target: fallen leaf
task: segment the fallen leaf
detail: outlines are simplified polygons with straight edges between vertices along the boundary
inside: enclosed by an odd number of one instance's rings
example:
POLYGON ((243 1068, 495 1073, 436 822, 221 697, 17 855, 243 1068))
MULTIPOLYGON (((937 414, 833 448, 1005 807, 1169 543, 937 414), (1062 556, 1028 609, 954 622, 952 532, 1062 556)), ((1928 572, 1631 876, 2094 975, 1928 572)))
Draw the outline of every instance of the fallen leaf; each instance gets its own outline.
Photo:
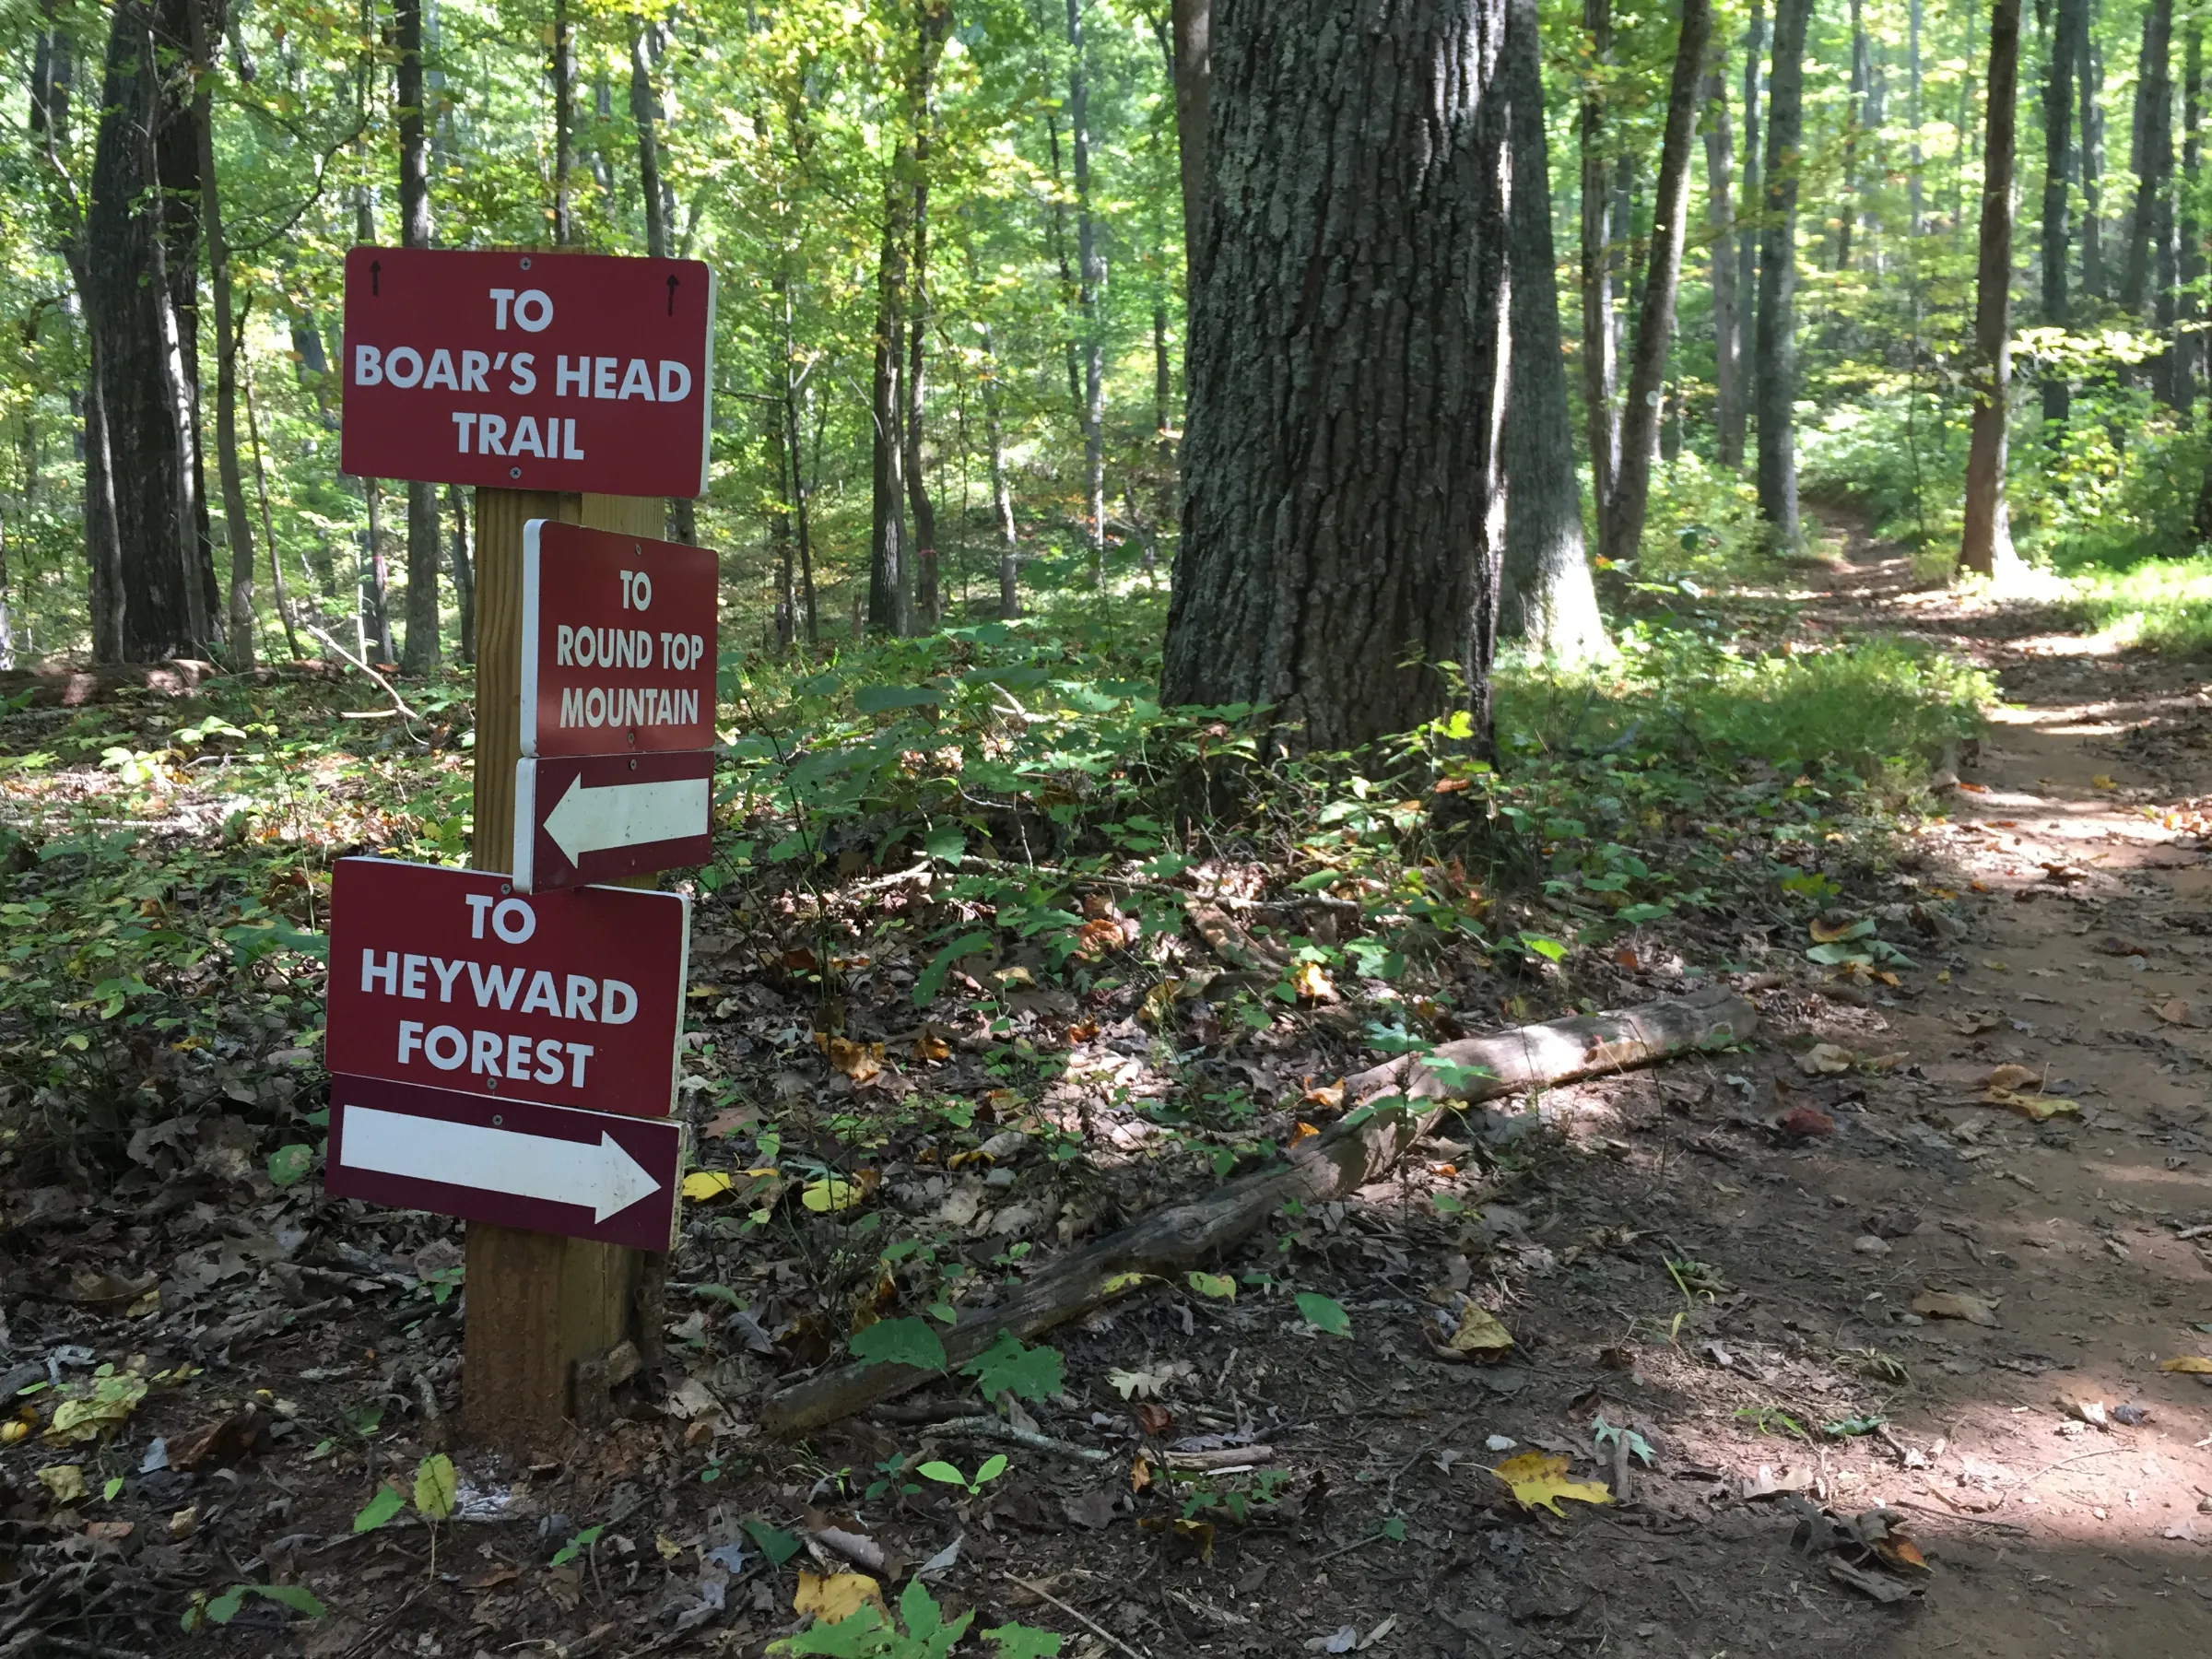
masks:
POLYGON ((2092 787, 2100 791, 2109 792, 2117 790, 2119 785, 2109 774, 2098 773, 2090 780, 2092 787))
POLYGON ((1877 1602, 1890 1604, 1911 1599, 1922 1593, 1912 1585, 1853 1567, 1839 1560, 1829 1564, 1829 1574, 1836 1581, 1859 1590, 1877 1602))
POLYGON ((759 1124, 759 1114, 757 1109, 749 1106, 734 1106, 713 1114, 704 1126, 702 1132, 707 1136, 720 1138, 740 1134, 759 1124))
POLYGON ((171 1438, 168 1446, 168 1459, 171 1468, 188 1471, 210 1465, 218 1466, 235 1462, 250 1453, 258 1441, 261 1426, 258 1410, 252 1405, 184 1436, 171 1438))
POLYGON ((2003 1106, 2034 1121, 2041 1122, 2061 1114, 2080 1112, 2077 1101, 2058 1097, 2021 1093, 1992 1088, 1983 1097, 1986 1102, 2003 1106))
POLYGON ((1570 1459, 1564 1455, 1528 1452, 1509 1459, 1489 1471, 1508 1485, 1515 1500, 1526 1510, 1541 1507, 1564 1519, 1558 1501, 1562 1499, 1594 1504, 1610 1504, 1614 1499, 1606 1486, 1594 1481, 1574 1482, 1565 1478, 1570 1459))
POLYGON ((1844 1073, 1851 1068, 1853 1057, 1850 1052, 1835 1044, 1820 1042, 1797 1057, 1797 1066, 1805 1075, 1814 1077, 1844 1073))
POLYGON ((1971 1036, 1996 1029, 2000 1022, 1996 1016, 1984 1011, 1970 1010, 1949 1016, 1948 1023, 1960 1034, 1971 1036))
POLYGON ((2212 1358, 2201 1356, 2184 1356, 2159 1362, 2159 1369, 2162 1372, 2189 1374, 2212 1375, 2212 1358))
POLYGON ((1783 1134, 1794 1139, 1802 1140, 1825 1137, 1835 1132, 1835 1121, 1827 1113, 1811 1107, 1796 1107, 1783 1114, 1777 1125, 1783 1134))
POLYGON ((834 1624, 853 1617, 864 1607, 873 1606, 880 1616, 888 1613, 877 1580, 863 1572, 839 1572, 822 1576, 801 1568, 793 1606, 794 1613, 802 1617, 811 1615, 823 1624, 834 1624))
POLYGON ((120 1543, 129 1538, 135 1531, 135 1524, 127 1521, 102 1520, 88 1523, 84 1530, 85 1536, 96 1542, 120 1543))
POLYGON ((1107 951, 1118 948, 1124 943, 1124 930, 1118 921, 1101 917, 1086 922, 1077 931, 1075 942, 1077 954, 1088 959, 1094 959, 1107 951))
POLYGON ((1346 1085, 1342 1079, 1331 1085, 1314 1086, 1310 1074, 1303 1081, 1300 1105, 1334 1110, 1342 1108, 1346 1085))
POLYGON ((695 1203, 708 1202, 732 1190, 735 1179, 731 1172, 699 1171, 686 1175, 681 1182, 682 1195, 686 1200, 695 1203))
POLYGON ((1309 961, 1300 964, 1291 976, 1292 990, 1302 1000, 1312 1002, 1335 1001, 1336 994, 1329 975, 1318 963, 1309 961))
POLYGON ((1981 1298, 1952 1292, 1924 1291, 1915 1297, 1912 1312, 1923 1317, 1958 1319, 1994 1328, 1999 1323, 1993 1303, 1981 1298))
POLYGON ((1148 1488, 1152 1482, 1151 1467, 1147 1457, 1140 1453, 1133 1459, 1130 1470, 1130 1488, 1133 1492, 1141 1492, 1148 1488))
POLYGON ((2092 943, 2091 948, 2100 954, 2123 958, 2147 956, 2147 950, 2144 945, 2117 935, 2106 935, 2092 943))
POLYGON ((1852 918, 1831 913, 1815 919, 1808 925, 1809 935, 1817 943, 1835 943, 1870 935, 1876 931, 1873 922, 1852 918))
POLYGON ((1215 1300, 1234 1300, 1237 1288, 1236 1280, 1230 1275, 1191 1271, 1186 1277, 1193 1290, 1202 1296, 1215 1300))
POLYGON ((75 1464, 45 1465, 36 1471, 36 1477, 56 1503, 65 1504, 82 1500, 87 1495, 87 1486, 82 1466, 75 1464))
POLYGON ((464 1581, 464 1588, 475 1591, 490 1589, 511 1582, 521 1576, 521 1568, 515 1563, 501 1561, 464 1581))
POLYGON ((2154 1011, 2158 1017, 2168 1023, 2182 1026, 2189 1026, 2195 1023, 2189 1005, 2186 1001, 2177 998, 2154 1006, 2154 1011))
POLYGON ((1301 1121, 1295 1123, 1289 1144, 1294 1146, 1305 1139, 1318 1135, 1320 1131, 1314 1124, 1301 1121))
POLYGON ((1157 1398, 1176 1381, 1191 1379, 1196 1372, 1192 1361, 1175 1360, 1162 1363, 1155 1369, 1147 1371, 1110 1370, 1107 1380, 1124 1402, 1133 1398, 1157 1398))
POLYGON ((1499 1358, 1514 1346, 1512 1335, 1493 1314, 1470 1302, 1461 1314, 1458 1326, 1444 1345, 1453 1351, 1487 1359, 1499 1358))
POLYGON ((871 1170, 858 1171, 849 1178, 827 1177, 807 1182, 801 1190, 801 1202, 807 1210, 818 1214, 841 1213, 859 1206, 880 1180, 879 1172, 871 1170))
POLYGON ((1194 1557, 1203 1563, 1211 1564, 1216 1532, 1212 1523, 1182 1518, 1147 1517, 1138 1520, 1139 1528, 1166 1533, 1171 1556, 1194 1557))
POLYGON ((147 1394, 147 1379, 132 1371, 95 1378, 88 1396, 64 1401, 55 1410, 44 1438, 56 1443, 89 1441, 121 1428, 147 1394))
POLYGON ((2041 1074, 2032 1068, 2014 1064, 2005 1064, 1997 1066, 1991 1071, 1985 1080, 1985 1087, 1993 1090, 2018 1090, 2038 1082, 2041 1074))
POLYGON ((916 1035, 911 1046, 912 1056, 918 1061, 930 1064, 941 1063, 950 1058, 951 1047, 943 1038, 933 1031, 925 1030, 916 1035))
POLYGON ((851 1078, 854 1084, 865 1084, 881 1073, 886 1046, 880 1042, 860 1042, 824 1032, 814 1032, 815 1045, 825 1053, 833 1070, 851 1078))

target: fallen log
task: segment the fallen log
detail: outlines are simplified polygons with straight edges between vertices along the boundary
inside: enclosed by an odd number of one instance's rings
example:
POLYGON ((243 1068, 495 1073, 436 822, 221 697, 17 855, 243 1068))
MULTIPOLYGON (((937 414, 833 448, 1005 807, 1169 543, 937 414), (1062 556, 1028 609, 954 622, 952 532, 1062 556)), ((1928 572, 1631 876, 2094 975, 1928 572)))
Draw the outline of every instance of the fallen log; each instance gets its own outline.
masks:
MULTIPOLYGON (((1232 1181, 1204 1195, 1164 1207, 1053 1262, 999 1302, 973 1310, 942 1335, 947 1359, 955 1368, 990 1347, 1003 1328, 1026 1340, 1138 1287, 1139 1277, 1184 1271, 1232 1250, 1290 1199, 1308 1205, 1331 1201, 1379 1179, 1453 1104, 1476 1102, 1654 1063, 1665 1058, 1740 1042, 1756 1029, 1758 1015, 1747 999, 1719 986, 1629 1009, 1528 1026, 1443 1044, 1425 1056, 1402 1056, 1346 1079, 1346 1102, 1364 1107, 1291 1149, 1281 1163, 1232 1181)), ((938 1379, 935 1371, 892 1364, 848 1364, 772 1391, 762 1400, 762 1422, 772 1430, 794 1431, 827 1424, 938 1379)))

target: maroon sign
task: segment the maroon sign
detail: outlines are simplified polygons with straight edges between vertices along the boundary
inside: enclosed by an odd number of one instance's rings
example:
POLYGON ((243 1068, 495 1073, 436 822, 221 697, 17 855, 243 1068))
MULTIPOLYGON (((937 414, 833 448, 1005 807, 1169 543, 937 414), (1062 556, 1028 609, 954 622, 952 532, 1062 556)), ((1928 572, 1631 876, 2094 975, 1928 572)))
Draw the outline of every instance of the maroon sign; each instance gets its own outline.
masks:
POLYGON ((711 822, 712 757, 712 752, 519 759, 513 864, 517 891, 537 893, 709 862, 712 857, 711 822))
POLYGON ((703 493, 709 454, 714 276, 700 262, 569 253, 530 253, 354 247, 346 261, 341 466, 347 474, 509 488, 688 497, 703 493))
POLYGON ((711 749, 715 742, 718 560, 710 549, 624 535, 554 521, 532 520, 524 527, 521 748, 525 756, 633 754, 711 749))
POLYGON ((333 1074, 325 1189, 332 1195, 658 1252, 672 1247, 684 1147, 684 1127, 676 1122, 605 1114, 333 1074))
POLYGON ((688 900, 681 895, 597 886, 522 897, 510 877, 370 858, 347 858, 335 868, 331 903, 326 1062, 329 1071, 508 1100, 520 1100, 650 1117, 671 1113, 688 959, 688 900))

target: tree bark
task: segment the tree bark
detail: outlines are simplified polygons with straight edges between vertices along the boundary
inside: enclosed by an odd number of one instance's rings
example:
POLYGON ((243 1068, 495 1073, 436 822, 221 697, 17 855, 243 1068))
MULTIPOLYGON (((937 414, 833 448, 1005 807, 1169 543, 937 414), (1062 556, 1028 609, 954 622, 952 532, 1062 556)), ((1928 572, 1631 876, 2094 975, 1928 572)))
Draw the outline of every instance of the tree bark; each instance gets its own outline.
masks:
POLYGON ((121 660, 151 661, 197 653, 210 645, 212 561, 203 536, 203 491, 196 418, 196 283, 199 224, 199 148, 192 105, 159 64, 189 56, 191 29, 183 0, 122 0, 113 7, 86 228, 84 298, 99 388, 87 411, 100 431, 88 436, 88 453, 105 454, 105 499, 95 503, 103 521, 112 501, 114 557, 112 594, 95 561, 95 642, 107 631, 96 618, 102 608, 121 611, 112 645, 121 660))
MULTIPOLYGON (((433 232, 429 189, 429 150, 424 83, 424 0, 394 0, 396 120, 400 167, 401 242, 406 248, 429 248, 433 232)), ((424 676, 435 672, 441 660, 439 574, 442 550, 442 530, 436 484, 410 479, 406 484, 407 517, 406 635, 402 667, 409 675, 424 676)))
POLYGON ((1975 329, 1976 361, 1960 563, 1965 569, 1985 575, 1995 575, 2014 563, 2005 498, 2007 397, 2009 387, 2009 300, 2017 90, 2021 0, 1993 0, 1985 115, 1984 180, 1980 227, 1975 329))
POLYGON ((1500 549, 1497 475, 1504 323, 1500 126, 1491 94, 1502 32, 1502 0, 1380 0, 1348 24, 1335 0, 1217 0, 1206 208, 1213 263, 1194 307, 1190 332, 1182 524, 1164 654, 1163 692, 1170 702, 1261 706, 1289 746, 1342 750, 1414 727, 1449 706, 1453 668, 1462 676, 1478 743, 1488 732, 1500 549), (1339 128, 1357 111, 1358 143, 1339 128))
POLYGON ((1171 0, 1175 71, 1175 98, 1180 150, 1180 175, 1182 194, 1187 296, 1194 296, 1206 265, 1204 185, 1211 68, 1211 0, 1171 0))
POLYGON ((1679 29, 1654 199, 1653 227, 1622 423, 1620 468, 1603 546, 1606 558, 1618 564, 1637 556, 1647 509, 1653 453, 1657 447, 1667 356, 1673 331, 1688 206, 1691 160, 1699 100, 1711 29, 1710 0, 1681 0, 1679 29))
POLYGON ((568 0, 553 0, 551 49, 549 65, 554 104, 555 143, 554 173, 554 235, 556 247, 567 248, 576 241, 573 203, 573 65, 568 0))
POLYGON ((469 665, 476 660, 476 587, 469 542, 471 518, 470 500, 459 486, 447 486, 447 500, 453 515, 452 559, 458 613, 456 657, 461 664, 469 665))
POLYGON ((1579 127, 1580 164, 1580 263, 1583 383, 1586 433, 1593 483, 1594 519, 1601 547, 1605 542, 1620 453, 1619 416, 1616 402, 1618 368, 1608 238, 1609 164, 1606 154, 1605 111, 1606 88, 1600 78, 1613 61, 1610 0, 1583 0, 1583 22, 1594 71, 1582 94, 1579 127))
POLYGON ((1002 544, 998 566, 999 586, 998 616, 1002 620, 1011 620, 1021 615, 1018 590, 1018 537, 1015 511, 1006 465, 998 360, 995 355, 993 329, 985 323, 980 333, 982 358, 979 375, 984 408, 987 454, 994 519, 1002 544))
POLYGON ((2120 299, 2131 320, 2139 323, 2150 293, 2160 206, 2171 171, 2171 0, 2151 0, 2146 8, 2137 90, 2137 113, 2133 147, 2136 157, 2136 190, 2129 229, 2129 244, 2120 299))
POLYGON ((2107 278, 2102 249, 2101 186, 2104 159, 2104 119, 2101 106, 2102 56, 2089 29, 2085 1, 2084 23, 2077 34, 2080 51, 2078 81, 2081 133, 2080 167, 2084 206, 2079 236, 2082 258, 2081 292, 2086 299, 2101 300, 2107 298, 2107 278))
MULTIPOLYGON (((2071 159, 2074 79, 2082 55, 2078 36, 2087 27, 2087 0, 2058 0, 2051 38, 2044 93, 2045 182, 2041 218, 2041 275, 2042 318, 2047 325, 2064 328, 2070 321, 2066 269, 2070 256, 2070 193, 2068 182, 2071 159)), ((2045 423, 2062 426, 2068 417, 2070 395, 2067 377, 2063 371, 2046 373, 2041 385, 2042 413, 2045 423)))
POLYGON ((1794 446, 1794 405, 1796 381, 1794 317, 1796 212, 1801 162, 1803 53, 1811 0, 1777 0, 1769 104, 1767 178, 1764 186, 1755 377, 1758 428, 1757 483, 1759 512, 1776 546, 1793 549, 1801 538, 1794 446))
MULTIPOLYGON (((1743 173, 1738 198, 1736 288, 1739 312, 1736 349, 1739 378, 1747 381, 1754 356, 1758 299, 1758 265, 1764 205, 1761 166, 1760 86, 1759 64, 1767 42, 1763 0, 1752 0, 1742 80, 1744 147, 1743 173)), ((1745 416, 1750 415, 1754 400, 1747 382, 1738 400, 1745 416)), ((1745 442, 1740 430, 1735 446, 1740 466, 1745 442)))
POLYGON ((1541 48, 1535 0, 1508 0, 1499 88, 1506 102, 1512 185, 1506 253, 1512 347, 1500 461, 1508 492, 1498 635, 1567 664, 1583 663, 1604 653, 1608 645, 1588 561, 1572 444, 1572 424, 1561 337, 1543 106, 1541 48))
POLYGON ((1924 159, 1921 134, 1924 116, 1923 86, 1922 36, 1924 0, 1910 0, 1908 35, 1909 85, 1909 115, 1912 135, 1909 149, 1908 198, 1910 236, 1918 237, 1924 231, 1924 159))
POLYGON ((1859 212, 1862 191, 1859 166, 1859 144, 1867 125, 1866 110, 1871 86, 1871 50, 1864 18, 1863 0, 1850 0, 1851 53, 1848 109, 1846 112, 1842 160, 1842 198, 1837 218, 1835 269, 1841 271, 1850 268, 1853 227, 1859 212))
POLYGON ((1717 462, 1732 470, 1741 467, 1746 427, 1737 277, 1738 272, 1733 191, 1733 141, 1725 82, 1716 53, 1704 81, 1703 99, 1708 115, 1704 133, 1708 179, 1708 213, 1712 229, 1710 281, 1712 299, 1715 363, 1715 449, 1717 462))
MULTIPOLYGON (((637 139, 641 209, 648 257, 664 258, 669 255, 670 234, 668 193, 662 174, 658 134, 658 100, 652 76, 649 28, 634 14, 629 20, 630 76, 628 100, 637 139)), ((669 533, 674 540, 688 544, 696 539, 696 508, 693 499, 674 497, 668 503, 669 533)))
MULTIPOLYGON (((1452 1103, 1487 1100, 1745 1041, 1758 1028, 1758 1013, 1747 1001, 1719 988, 1622 1011, 1567 1019, 1454 1041, 1420 1059, 1405 1056, 1346 1081, 1347 1102, 1399 1095, 1406 1103, 1345 1121, 1300 1143, 1279 1162, 1187 1201, 1165 1206, 1098 1241, 1053 1259, 1001 1301, 972 1312, 943 1335, 947 1359, 955 1367, 994 1343, 1003 1329, 1026 1341, 1114 1298, 1145 1276, 1171 1276, 1223 1258, 1291 1200, 1311 1206, 1348 1194, 1387 1173, 1452 1103), (1439 1062, 1456 1081, 1446 1084, 1430 1063, 1439 1062)), ((937 1372, 892 1364, 848 1364, 772 1391, 762 1400, 762 1420, 773 1432, 791 1433, 822 1426, 938 1378, 937 1372)))
POLYGON ((2183 165, 2182 181, 2175 194, 2178 208, 2180 311, 2173 354, 2174 369, 2173 403, 2183 412, 2191 410, 2206 365, 2206 341, 2198 324, 2203 310, 2201 293, 2206 272, 2204 229, 2199 193, 2203 80, 2203 32, 2201 23, 2192 18, 2185 34, 2183 165))
POLYGON ((244 363, 241 387, 248 421, 248 434, 253 449, 257 499, 264 540, 267 547, 273 602, 276 608, 291 660, 297 662, 302 657, 274 530, 267 484, 265 453, 258 420, 252 364, 244 350, 245 317, 241 315, 237 348, 244 363))
POLYGON ((1066 0, 1067 39, 1070 49, 1069 112, 1074 179, 1077 197, 1078 298, 1082 329, 1083 385, 1082 427, 1085 446, 1087 534, 1092 554, 1095 582, 1102 593, 1105 585, 1105 536, 1103 420, 1103 348, 1100 294, 1105 278, 1105 267, 1099 241, 1090 182, 1088 114, 1088 73, 1080 0, 1066 0))
POLYGON ((926 398, 926 344, 932 309, 929 270, 929 165, 935 118, 934 101, 935 70, 952 21, 949 0, 922 0, 917 21, 917 71, 912 91, 915 166, 912 188, 913 253, 910 279, 910 311, 902 430, 904 475, 914 531, 915 615, 920 629, 934 630, 941 618, 935 516, 924 468, 924 427, 926 398))
POLYGON ((902 635, 911 631, 909 604, 912 572, 905 531, 904 453, 900 428, 909 286, 907 267, 912 243, 913 149, 911 128, 900 132, 885 182, 883 235, 879 258, 872 393, 872 510, 866 626, 881 634, 902 635))

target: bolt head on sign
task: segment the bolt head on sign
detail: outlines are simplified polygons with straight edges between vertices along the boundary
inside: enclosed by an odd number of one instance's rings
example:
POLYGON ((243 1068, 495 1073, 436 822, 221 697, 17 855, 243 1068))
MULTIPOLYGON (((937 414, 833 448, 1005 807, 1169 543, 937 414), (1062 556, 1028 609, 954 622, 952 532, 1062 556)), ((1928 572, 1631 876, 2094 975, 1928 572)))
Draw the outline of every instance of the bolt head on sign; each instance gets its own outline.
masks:
POLYGON ((672 1246, 684 1149, 684 1125, 672 1120, 649 1120, 493 1099, 350 1076, 333 1075, 324 1189, 332 1195, 663 1253, 672 1246))
POLYGON ((349 475, 518 489, 690 498, 703 493, 707 475, 715 282, 710 267, 696 261, 570 253, 362 248, 350 249, 346 263, 341 467, 349 475))
POLYGON ((531 520, 524 525, 521 753, 527 756, 627 755, 709 750, 714 744, 719 561, 711 549, 629 536, 549 520, 531 520))
POLYGON ((682 895, 594 886, 524 897, 506 876, 371 858, 347 858, 335 867, 331 900, 326 1059, 329 1072, 485 1097, 661 1119, 672 1112, 688 956, 688 899, 682 895))

